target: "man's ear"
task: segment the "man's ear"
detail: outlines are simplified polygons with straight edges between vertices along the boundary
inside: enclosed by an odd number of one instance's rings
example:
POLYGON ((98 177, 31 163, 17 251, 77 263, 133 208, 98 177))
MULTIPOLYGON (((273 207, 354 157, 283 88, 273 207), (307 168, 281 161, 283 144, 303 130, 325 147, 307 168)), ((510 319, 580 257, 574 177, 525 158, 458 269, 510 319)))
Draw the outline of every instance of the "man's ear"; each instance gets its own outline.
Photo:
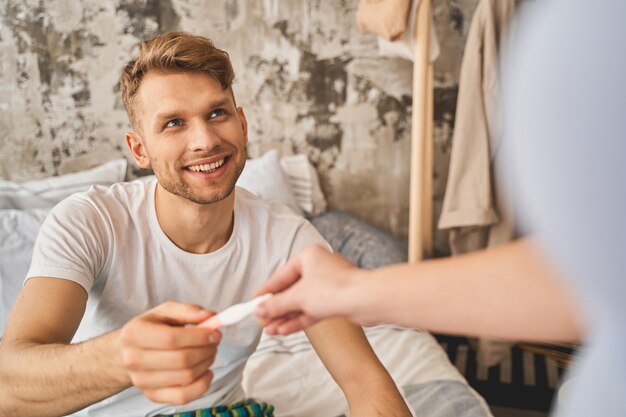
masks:
POLYGON ((125 139, 130 152, 137 164, 141 168, 147 169, 151 168, 150 160, 142 139, 136 132, 129 132, 125 134, 125 139))
POLYGON ((246 118, 242 107, 237 107, 237 111, 239 116, 243 131, 245 144, 249 143, 248 142, 248 127, 246 118))

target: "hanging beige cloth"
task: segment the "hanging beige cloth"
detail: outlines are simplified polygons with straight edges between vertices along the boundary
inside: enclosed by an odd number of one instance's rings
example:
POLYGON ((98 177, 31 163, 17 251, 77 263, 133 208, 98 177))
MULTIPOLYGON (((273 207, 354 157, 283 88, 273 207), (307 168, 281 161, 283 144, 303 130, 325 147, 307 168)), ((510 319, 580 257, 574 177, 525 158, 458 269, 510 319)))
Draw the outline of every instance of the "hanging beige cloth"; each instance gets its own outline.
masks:
MULTIPOLYGON (((376 34, 379 52, 381 56, 392 57, 397 57, 412 61, 414 60, 415 46, 415 38, 418 9, 421 0, 361 0, 357 9, 357 26, 361 32, 376 34)), ((429 39, 429 58, 431 63, 435 61, 439 55, 440 47, 431 15, 429 39)))
POLYGON ((356 14, 358 27, 361 32, 372 33, 382 37, 389 41, 395 40, 405 32, 407 25, 407 19, 410 7, 411 0, 360 0, 356 14))
MULTIPOLYGON (((498 245, 514 238, 515 229, 511 211, 506 207, 494 173, 493 166, 500 139, 497 129, 496 116, 499 88, 499 65, 500 47, 504 44, 508 28, 515 10, 516 0, 481 0, 474 13, 467 38, 461 68, 449 172, 439 225, 439 229, 449 229, 449 241, 452 254, 456 255, 498 245)), ((509 355, 510 343, 479 339, 477 358, 482 365, 492 366, 509 355)))

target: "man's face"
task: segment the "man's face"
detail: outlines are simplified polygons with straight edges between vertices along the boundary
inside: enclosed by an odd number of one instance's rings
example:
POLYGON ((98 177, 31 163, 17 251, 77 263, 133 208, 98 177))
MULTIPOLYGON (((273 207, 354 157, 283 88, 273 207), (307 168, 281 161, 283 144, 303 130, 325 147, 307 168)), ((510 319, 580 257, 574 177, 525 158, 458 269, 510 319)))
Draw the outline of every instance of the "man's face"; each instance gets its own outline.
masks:
POLYGON ((247 125, 242 108, 236 108, 231 91, 223 89, 217 80, 205 74, 192 72, 166 74, 149 71, 141 82, 137 96, 136 109, 141 132, 127 135, 127 142, 138 164, 144 168, 152 168, 161 186, 168 192, 199 204, 209 204, 222 200, 231 194, 246 161, 247 125))

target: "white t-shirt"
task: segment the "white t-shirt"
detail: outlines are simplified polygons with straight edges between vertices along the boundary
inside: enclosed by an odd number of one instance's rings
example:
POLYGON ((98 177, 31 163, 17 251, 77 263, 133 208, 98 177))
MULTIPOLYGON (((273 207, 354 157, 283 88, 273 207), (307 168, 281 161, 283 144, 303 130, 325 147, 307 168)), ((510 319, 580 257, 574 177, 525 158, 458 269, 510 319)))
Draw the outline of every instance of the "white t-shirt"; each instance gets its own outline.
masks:
MULTIPOLYGON (((46 219, 39 232, 27 278, 42 276, 68 279, 84 287, 89 295, 86 311, 73 342, 82 341, 119 328, 136 316, 168 300, 200 305, 217 312, 233 304, 249 300, 254 292, 271 273, 304 248, 312 244, 327 244, 310 223, 281 204, 264 201, 244 189, 236 188, 234 208, 234 228, 229 241, 217 251, 206 254, 193 254, 184 251, 171 242, 159 226, 154 205, 155 190, 157 182, 153 180, 116 184, 108 188, 96 186, 86 192, 74 195, 58 204, 46 219)), ((245 399, 240 384, 244 365, 257 346, 262 330, 253 317, 234 327, 222 329, 223 337, 213 366, 214 382, 205 396, 182 407, 172 407, 151 402, 140 391, 133 387, 85 409, 75 415, 104 416, 123 415, 129 417, 166 414, 231 403, 245 399)))

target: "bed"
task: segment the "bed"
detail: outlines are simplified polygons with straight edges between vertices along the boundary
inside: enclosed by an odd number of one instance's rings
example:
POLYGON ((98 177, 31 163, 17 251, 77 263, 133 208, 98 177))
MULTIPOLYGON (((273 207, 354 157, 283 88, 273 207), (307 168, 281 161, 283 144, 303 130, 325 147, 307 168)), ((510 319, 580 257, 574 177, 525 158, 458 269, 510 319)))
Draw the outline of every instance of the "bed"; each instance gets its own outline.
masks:
MULTIPOLYGON (((361 267, 373 268, 406 260, 406 248, 403 242, 345 213, 326 210, 326 202, 314 169, 304 154, 282 157, 275 150, 248 162, 237 184, 268 199, 281 201, 310 220, 336 251, 361 267)), ((464 378, 449 361, 445 352, 431 335, 425 332, 392 326, 377 326, 364 329, 369 341, 399 387, 414 415, 434 417, 490 417, 491 413, 484 400, 469 386, 464 378)), ((70 194, 87 189, 92 184, 105 185, 127 180, 127 162, 121 158, 90 169, 53 177, 18 183, 0 179, 0 338, 6 324, 8 313, 16 297, 28 268, 33 247, 39 226, 53 205, 70 194)), ((275 404, 277 417, 335 417, 348 415, 347 405, 340 390, 326 371, 303 333, 282 337, 264 335, 244 371, 244 388, 248 396, 275 404)))

